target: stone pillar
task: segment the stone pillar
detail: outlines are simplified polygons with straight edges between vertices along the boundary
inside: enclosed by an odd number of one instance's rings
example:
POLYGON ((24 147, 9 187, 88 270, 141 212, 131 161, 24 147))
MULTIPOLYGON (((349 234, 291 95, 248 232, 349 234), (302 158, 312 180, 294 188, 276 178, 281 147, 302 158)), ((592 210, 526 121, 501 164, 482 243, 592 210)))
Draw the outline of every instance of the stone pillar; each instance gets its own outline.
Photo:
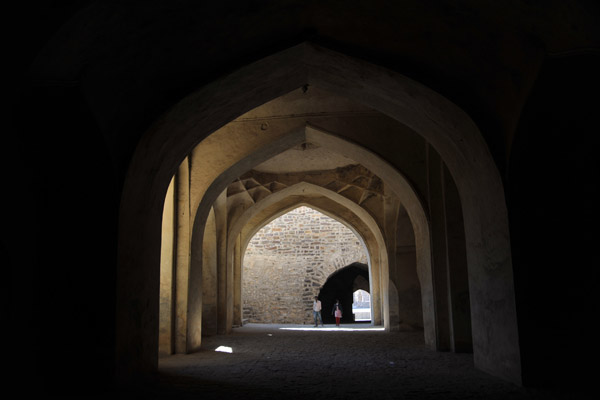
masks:
POLYGON ((241 249, 241 234, 238 234, 235 241, 233 273, 233 283, 234 287, 233 300, 233 326, 242 326, 243 323, 242 318, 242 300, 241 296, 242 284, 242 255, 243 249, 241 249))
POLYGON ((217 334, 224 334, 228 332, 228 275, 227 248, 227 205, 226 192, 223 192, 217 199, 214 204, 216 233, 217 263, 217 334))
POLYGON ((217 238, 214 208, 211 208, 205 227, 203 239, 202 254, 202 336, 212 336, 217 334, 217 303, 218 291, 217 268, 217 238))
POLYGON ((175 217, 174 178, 169 185, 165 199, 163 210, 161 241, 160 293, 159 330, 159 356, 171 355, 174 351, 173 340, 173 273, 175 257, 175 217))
MULTIPOLYGON (((188 286, 188 302, 187 317, 188 321, 187 340, 187 352, 190 353, 200 350, 202 339, 203 301, 203 263, 205 254, 204 245, 205 243, 203 235, 202 241, 198 241, 191 237, 190 242, 197 246, 202 243, 202 248, 199 252, 197 248, 191 249, 191 256, 188 286)), ((197 230, 193 235, 199 233, 197 230)))
POLYGON ((381 313, 380 320, 379 324, 383 323, 384 327, 388 332, 390 330, 389 317, 389 264, 387 260, 387 249, 381 249, 380 252, 385 254, 385 258, 381 257, 379 265, 380 265, 380 277, 379 281, 380 293, 380 301, 381 313))
MULTIPOLYGON (((384 199, 384 223, 386 250, 387 250, 389 280, 396 282, 396 234, 396 226, 399 206, 399 202, 395 196, 386 196, 384 199)), ((388 312, 383 316, 387 321, 386 325, 392 331, 398 330, 400 321, 400 308, 398 307, 397 292, 394 293, 394 301, 390 302, 389 284, 386 295, 388 312), (393 310, 389 307, 392 305, 395 306, 393 310)))
POLYGON ((405 208, 401 206, 398 211, 395 229, 396 229, 395 258, 395 282, 398 293, 399 315, 400 329, 404 329, 423 328, 424 326, 420 284, 417 272, 417 263, 414 231, 409 217, 405 208))
POLYGON ((447 250, 449 270, 449 292, 452 333, 451 344, 452 350, 458 352, 472 352, 473 348, 471 327, 470 304, 466 246, 461 204, 458 191, 448 170, 444 167, 444 199, 446 223, 447 250))
MULTIPOLYGON (((235 252, 237 247, 237 243, 236 243, 232 252, 233 257, 226 258, 226 264, 227 268, 225 278, 226 276, 226 305, 225 305, 226 317, 225 324, 226 322, 225 331, 227 333, 231 333, 233 327, 234 315, 234 280, 235 258, 235 252)), ((225 243, 225 251, 227 251, 227 242, 225 243)), ((227 241, 227 237, 227 235, 224 240, 227 241)))
POLYGON ((182 354, 187 353, 187 321, 188 289, 190 262, 190 235, 191 231, 190 222, 190 195, 189 162, 187 157, 181 164, 175 177, 176 207, 176 222, 177 226, 176 235, 176 256, 175 279, 175 335, 174 342, 175 352, 182 354))
POLYGON ((383 304, 382 299, 383 295, 380 284, 381 278, 381 266, 382 254, 380 254, 386 250, 383 249, 378 249, 371 254, 370 265, 371 274, 370 278, 371 292, 372 314, 372 323, 375 325, 380 325, 384 322, 382 319, 382 306, 383 304))
POLYGON ((440 157, 431 147, 427 146, 427 184, 428 191, 427 196, 429 208, 431 232, 432 258, 434 301, 436 324, 436 349, 443 351, 451 349, 451 325, 449 307, 448 276, 447 243, 446 238, 445 213, 443 187, 443 163, 440 157))
POLYGON ((389 327, 389 331, 400 331, 400 318, 399 314, 400 310, 398 295, 398 292, 394 282, 391 278, 388 285, 388 289, 389 327))

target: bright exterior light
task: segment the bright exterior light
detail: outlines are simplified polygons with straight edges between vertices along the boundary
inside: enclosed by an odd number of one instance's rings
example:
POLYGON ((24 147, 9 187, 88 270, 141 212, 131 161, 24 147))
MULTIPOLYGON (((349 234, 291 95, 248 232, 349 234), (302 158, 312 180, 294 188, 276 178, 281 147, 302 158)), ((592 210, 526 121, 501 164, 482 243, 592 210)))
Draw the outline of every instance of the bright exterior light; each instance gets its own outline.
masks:
POLYGON ((308 331, 383 331, 386 329, 382 327, 372 328, 351 328, 337 327, 327 328, 323 327, 319 328, 313 327, 282 327, 281 330, 285 330, 308 331))
POLYGON ((220 352, 231 353, 233 352, 231 347, 224 346, 220 346, 214 351, 220 352))

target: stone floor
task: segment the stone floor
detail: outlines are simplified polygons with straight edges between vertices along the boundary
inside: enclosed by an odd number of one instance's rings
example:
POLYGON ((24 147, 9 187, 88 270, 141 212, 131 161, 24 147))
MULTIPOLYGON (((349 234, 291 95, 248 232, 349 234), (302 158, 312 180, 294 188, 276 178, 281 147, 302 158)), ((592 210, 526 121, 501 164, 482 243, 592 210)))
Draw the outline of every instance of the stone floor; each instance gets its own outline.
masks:
POLYGON ((344 399, 586 399, 591 397, 575 393, 554 393, 519 387, 488 375, 474 368, 472 355, 430 351, 424 345, 421 332, 384 333, 380 328, 362 324, 318 327, 295 325, 250 325, 235 329, 231 335, 204 338, 203 350, 195 354, 171 356, 160 360, 159 376, 154 384, 148 387, 143 398, 156 399, 344 399), (221 345, 231 349, 231 353, 216 351, 221 345))

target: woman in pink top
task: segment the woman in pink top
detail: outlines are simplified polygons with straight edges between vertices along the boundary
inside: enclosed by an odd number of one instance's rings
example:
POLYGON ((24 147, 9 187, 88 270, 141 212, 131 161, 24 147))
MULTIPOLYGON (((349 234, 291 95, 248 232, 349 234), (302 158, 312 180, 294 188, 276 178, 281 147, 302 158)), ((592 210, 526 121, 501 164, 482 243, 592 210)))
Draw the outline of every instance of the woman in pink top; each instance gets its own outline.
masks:
POLYGON ((336 326, 340 326, 340 322, 342 315, 342 307, 337 298, 336 301, 333 307, 332 312, 336 319, 336 326))

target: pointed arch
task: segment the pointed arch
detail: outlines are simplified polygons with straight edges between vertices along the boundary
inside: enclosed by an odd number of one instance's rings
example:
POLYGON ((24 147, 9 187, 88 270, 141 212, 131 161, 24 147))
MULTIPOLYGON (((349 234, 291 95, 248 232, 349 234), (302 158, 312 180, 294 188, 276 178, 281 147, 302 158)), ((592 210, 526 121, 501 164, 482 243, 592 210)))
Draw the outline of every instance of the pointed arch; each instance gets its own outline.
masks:
MULTIPOLYGON (((201 247, 206 219, 214 203, 232 181, 253 167, 281 152, 307 141, 358 160, 375 174, 380 176, 405 205, 415 233, 417 256, 417 270, 421 284, 421 291, 424 322, 425 341, 432 348, 436 347, 435 319, 431 265, 431 253, 428 222, 424 207, 419 197, 407 178, 389 164, 368 150, 339 136, 318 128, 302 123, 302 125, 279 132, 273 126, 270 130, 275 138, 269 143, 264 140, 260 146, 251 147, 254 151, 242 152, 237 160, 230 154, 231 161, 216 179, 207 184, 196 209, 192 204, 193 227, 192 231, 190 277, 191 285, 199 286, 201 281, 202 262, 201 247)), ((374 296, 374 320, 386 324, 389 319, 388 298, 389 268, 382 234, 377 253, 370 252, 371 258, 376 254, 378 262, 373 264, 375 271, 371 280, 383 297, 374 296)), ((231 251, 240 251, 235 249, 244 249, 247 243, 234 244, 232 240, 237 240, 236 228, 229 228, 227 237, 231 240, 226 247, 228 253, 226 257, 227 269, 230 276, 235 276, 234 256, 231 251)), ((340 196, 339 201, 352 208, 371 224, 374 232, 380 231, 372 217, 358 205, 352 206, 351 201, 340 196)), ((205 157, 218 153, 214 143, 201 142, 195 149, 205 157)), ((234 304, 237 299, 227 298, 231 304, 226 306, 229 315, 221 317, 227 320, 227 330, 234 325, 233 310, 237 307, 239 319, 240 308, 234 304)), ((190 301, 187 308, 189 314, 196 314, 202 309, 201 298, 197 296, 196 301, 190 301)), ((193 338, 189 336, 189 349, 199 347, 200 336, 193 338)), ((230 131, 224 129, 216 133, 225 138, 230 131)), ((263 200, 276 199, 280 197, 272 195, 263 200)), ((241 293, 238 287, 232 286, 232 290, 241 293)), ((320 193, 328 193, 327 189, 321 189, 320 193)), ((242 140, 236 137, 235 142, 242 140)), ((235 137, 235 130, 231 135, 235 137)), ((234 285, 231 281, 227 285, 234 285)))
MULTIPOLYGON (((325 282, 325 278, 337 269, 354 262, 361 262, 364 267, 364 274, 368 281, 369 268, 367 266, 369 255, 368 246, 372 251, 373 246, 365 242, 358 231, 352 228, 352 224, 342 220, 338 216, 327 211, 303 202, 290 206, 284 200, 285 211, 277 213, 277 217, 261 223, 253 229, 248 229, 241 242, 248 244, 241 247, 240 274, 234 285, 240 285, 242 295, 240 308, 252 310, 253 322, 267 322, 279 318, 276 323, 306 323, 314 318, 310 310, 315 295, 325 282), (277 313, 279 306, 285 307, 286 313, 277 313), (294 300, 290 302, 290 295, 294 300)), ((331 210, 335 205, 331 203, 330 207, 317 200, 321 207, 331 210)))
POLYGON ((376 324, 383 323, 387 329, 386 305, 381 280, 382 272, 388 268, 387 252, 384 239, 381 230, 371 216, 354 203, 336 193, 318 186, 306 183, 299 183, 269 197, 271 201, 264 201, 259 203, 251 209, 247 210, 244 217, 234 230, 235 234, 230 238, 240 238, 241 248, 245 249, 249 241, 259 229, 278 217, 301 205, 306 205, 334 219, 349 228, 362 243, 367 253, 368 261, 369 280, 374 299, 374 320, 376 324))

